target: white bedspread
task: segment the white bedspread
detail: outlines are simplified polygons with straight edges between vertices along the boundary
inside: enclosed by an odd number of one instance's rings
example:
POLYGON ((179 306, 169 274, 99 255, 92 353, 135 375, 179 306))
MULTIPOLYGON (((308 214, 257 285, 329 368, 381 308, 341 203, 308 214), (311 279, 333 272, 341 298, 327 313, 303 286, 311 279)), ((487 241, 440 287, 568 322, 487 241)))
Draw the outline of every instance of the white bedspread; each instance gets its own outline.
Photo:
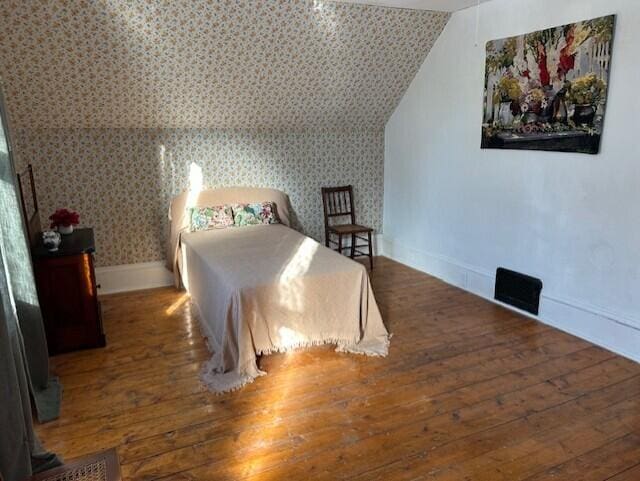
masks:
POLYGON ((256 355, 327 343, 337 344, 336 350, 384 357, 388 350, 389 338, 373 295, 366 269, 361 265, 323 246, 311 239, 284 225, 260 225, 182 234, 182 279, 198 310, 203 331, 213 355, 203 370, 202 379, 212 391, 221 392, 236 389, 264 374, 256 365, 256 355))

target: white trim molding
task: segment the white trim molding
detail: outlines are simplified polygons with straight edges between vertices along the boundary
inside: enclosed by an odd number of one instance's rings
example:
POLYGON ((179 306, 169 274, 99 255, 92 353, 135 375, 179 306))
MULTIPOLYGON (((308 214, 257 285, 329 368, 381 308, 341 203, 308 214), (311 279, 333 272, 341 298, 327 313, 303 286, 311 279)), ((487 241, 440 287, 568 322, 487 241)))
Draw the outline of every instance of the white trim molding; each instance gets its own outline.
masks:
POLYGON ((103 267, 96 268, 96 278, 97 284, 101 286, 97 291, 101 295, 137 290, 148 289, 173 285, 173 274, 167 269, 165 261, 151 262, 103 267))
POLYGON ((533 316, 507 305, 494 300, 495 273, 448 257, 416 249, 384 236, 380 243, 382 250, 381 254, 406 265, 429 274, 455 286, 493 302, 593 343, 640 363, 640 320, 577 300, 560 298, 542 293, 539 316, 533 316))
MULTIPOLYGON (((477 5, 478 0, 334 0, 343 3, 349 3, 362 4, 380 7, 405 9, 422 10, 441 11, 452 12, 472 7, 477 5)), ((491 0, 480 0, 481 4, 491 0)), ((317 3, 321 6, 322 2, 317 3)))
POLYGON ((373 243, 373 252, 374 256, 384 255, 383 254, 383 247, 384 237, 382 233, 377 233, 379 234, 374 234, 372 241, 373 243))

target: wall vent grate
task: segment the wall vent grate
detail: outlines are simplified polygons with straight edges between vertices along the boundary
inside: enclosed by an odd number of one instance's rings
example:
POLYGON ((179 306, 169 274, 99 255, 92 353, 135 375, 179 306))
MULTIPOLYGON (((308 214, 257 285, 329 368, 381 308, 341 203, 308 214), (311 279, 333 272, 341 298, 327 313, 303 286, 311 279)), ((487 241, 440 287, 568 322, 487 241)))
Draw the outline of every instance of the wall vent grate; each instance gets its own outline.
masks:
POLYGON ((541 280, 530 276, 503 268, 498 268, 496 273, 495 294, 495 299, 502 302, 517 308, 536 315, 539 313, 539 308, 540 296, 543 285, 541 280))

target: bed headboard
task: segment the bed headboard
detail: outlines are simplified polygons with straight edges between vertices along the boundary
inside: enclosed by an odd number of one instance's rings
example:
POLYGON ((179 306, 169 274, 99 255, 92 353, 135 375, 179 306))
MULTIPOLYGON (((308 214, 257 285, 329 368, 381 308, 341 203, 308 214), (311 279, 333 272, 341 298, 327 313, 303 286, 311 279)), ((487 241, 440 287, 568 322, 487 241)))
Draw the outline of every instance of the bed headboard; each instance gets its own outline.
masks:
POLYGON ((171 202, 169 211, 170 237, 168 245, 167 261, 169 269, 174 270, 180 235, 189 228, 189 220, 187 214, 187 207, 203 207, 239 203, 248 203, 268 201, 275 203, 277 214, 282 224, 290 226, 289 197, 283 192, 275 189, 246 187, 228 187, 203 190, 194 196, 189 192, 184 192, 175 197, 171 202))

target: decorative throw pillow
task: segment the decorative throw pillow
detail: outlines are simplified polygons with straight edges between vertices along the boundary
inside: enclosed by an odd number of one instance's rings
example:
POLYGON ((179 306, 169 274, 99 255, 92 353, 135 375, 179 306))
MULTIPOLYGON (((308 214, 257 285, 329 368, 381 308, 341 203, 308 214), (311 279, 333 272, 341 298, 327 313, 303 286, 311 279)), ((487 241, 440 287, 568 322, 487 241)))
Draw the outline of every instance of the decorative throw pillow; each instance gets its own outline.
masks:
POLYGON ((196 207, 190 209, 190 228, 191 232, 208 230, 213 229, 219 229, 233 226, 234 222, 232 208, 228 205, 220 205, 222 206, 204 207, 196 207))
POLYGON ((279 223, 276 213, 275 203, 270 202, 259 202, 261 203, 239 204, 233 205, 234 224, 237 226, 241 226, 265 224, 272 224, 279 223))

